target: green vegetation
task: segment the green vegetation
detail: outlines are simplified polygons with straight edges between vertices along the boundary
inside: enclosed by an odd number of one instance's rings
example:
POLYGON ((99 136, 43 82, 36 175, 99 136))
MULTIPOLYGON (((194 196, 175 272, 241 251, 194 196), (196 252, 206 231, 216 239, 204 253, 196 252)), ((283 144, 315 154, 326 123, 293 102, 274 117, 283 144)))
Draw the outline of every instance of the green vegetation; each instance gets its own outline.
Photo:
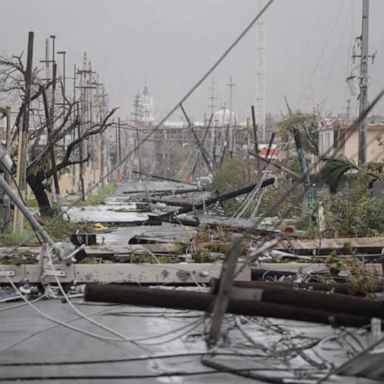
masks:
POLYGON ((38 241, 32 230, 27 230, 22 233, 18 233, 14 234, 13 233, 7 234, 4 233, 0 235, 0 246, 10 247, 27 242, 28 246, 29 245, 33 244, 34 245, 38 244, 38 241))
MULTIPOLYGON (((218 192, 221 194, 239 189, 255 182, 257 174, 257 172, 254 160, 250 160, 246 158, 234 157, 234 158, 227 160, 219 170, 218 168, 209 190, 214 193, 218 192)), ((232 199, 223 203, 226 213, 229 213, 235 210, 241 203, 236 199, 232 199)))
POLYGON ((218 191, 221 193, 229 192, 246 186, 254 182, 255 182, 255 177, 257 173, 253 161, 246 159, 247 158, 234 157, 234 158, 227 160, 220 169, 218 169, 210 187, 210 191, 218 191))
POLYGON ((369 174, 365 170, 361 170, 356 176, 354 180, 350 181, 350 186, 349 191, 343 193, 339 192, 331 196, 329 200, 325 205, 325 220, 326 226, 325 237, 362 237, 379 236, 384 234, 384 194, 377 197, 372 197, 369 187, 371 178, 369 174))
POLYGON ((283 116, 277 124, 279 136, 280 136, 283 142, 285 142, 292 138, 294 129, 297 129, 300 133, 302 141, 303 148, 305 153, 310 154, 318 155, 319 151, 319 137, 318 133, 319 127, 318 116, 314 114, 309 114, 298 112, 292 113, 283 116))
POLYGON ((81 201, 77 202, 76 206, 83 206, 96 205, 103 204, 106 197, 107 196, 112 193, 116 191, 117 185, 116 183, 110 183, 102 188, 98 189, 96 193, 89 195, 85 201, 81 201))
POLYGON ((45 229, 52 239, 56 241, 61 241, 67 238, 71 235, 79 231, 79 233, 91 233, 95 231, 95 229, 92 224, 88 223, 79 223, 69 222, 62 219, 59 219, 48 225, 45 229))
POLYGON ((39 244, 38 240, 33 229, 27 220, 24 220, 24 228, 23 232, 17 233, 0 233, 0 246, 10 247, 15 246, 19 244, 26 243, 26 245, 34 245, 39 244))
MULTIPOLYGON (((91 224, 87 223, 75 223, 64 221, 63 219, 59 219, 49 224, 45 229, 54 241, 62 241, 67 238, 72 234, 78 231, 81 233, 89 233, 95 230, 91 224)), ((31 245, 36 245, 40 244, 31 226, 26 219, 24 221, 24 231, 21 233, 0 234, 0 246, 6 246, 10 247, 20 245, 18 244, 31 245)))

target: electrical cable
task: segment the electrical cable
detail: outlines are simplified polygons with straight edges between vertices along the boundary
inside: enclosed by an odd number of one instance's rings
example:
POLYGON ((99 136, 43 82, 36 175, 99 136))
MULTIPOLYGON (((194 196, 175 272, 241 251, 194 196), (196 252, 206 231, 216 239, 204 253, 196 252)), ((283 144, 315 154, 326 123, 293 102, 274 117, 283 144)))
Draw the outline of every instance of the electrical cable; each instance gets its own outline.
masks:
MULTIPOLYGON (((0 312, 2 312, 8 310, 15 309, 26 305, 28 304, 24 302, 22 303, 17 304, 2 308, 0 308, 0 312)), ((30 302, 34 304, 35 303, 46 297, 46 295, 44 294, 35 299, 30 301, 30 302)), ((3 266, 2 268, 1 266, 2 270, 4 270, 3 266)), ((20 298, 20 296, 17 297, 20 298)))
MULTIPOLYGON (((55 323, 54 325, 47 327, 43 330, 37 331, 27 336, 22 338, 16 342, 13 343, 0 350, 0 354, 2 354, 10 349, 14 348, 14 347, 23 343, 37 336, 41 335, 58 327, 62 325, 61 324, 55 323)), ((110 310, 110 308, 106 309, 102 309, 96 312, 91 314, 91 316, 102 314, 102 313, 110 310)), ((78 316, 72 319, 66 321, 69 323, 81 319, 81 316, 78 316)), ((23 305, 27 305, 24 301, 23 305)))
POLYGON ((253 353, 245 354, 239 354, 235 352, 192 352, 190 353, 166 354, 145 356, 141 356, 129 358, 107 359, 92 360, 70 361, 47 361, 25 362, 12 362, 8 363, 4 362, 0 362, 0 367, 8 367, 41 366, 57 366, 80 365, 114 364, 115 363, 125 363, 141 361, 145 361, 155 359, 159 360, 162 359, 170 359, 190 357, 211 356, 236 356, 253 358, 256 357, 263 357, 263 355, 253 353))
POLYGON ((340 3, 340 5, 336 14, 333 24, 331 28, 327 39, 324 45, 321 50, 314 67, 305 86, 303 88, 299 96, 299 100, 302 100, 303 95, 305 91, 305 89, 309 88, 314 77, 320 64, 326 49, 331 40, 333 33, 340 15, 341 9, 343 8, 344 4, 344 0, 340 3))
MULTIPOLYGON (((184 334, 189 332, 189 330, 192 330, 196 328, 203 323, 204 319, 202 318, 205 316, 200 316, 198 319, 186 325, 184 323, 182 326, 172 330, 164 332, 164 333, 152 336, 148 336, 134 339, 135 341, 136 342, 141 344, 142 345, 152 345, 151 343, 142 343, 142 341, 150 340, 163 337, 180 331, 184 331, 188 327, 188 331, 181 334, 182 337, 184 334)), ((152 344, 154 345, 157 344, 163 344, 163 342, 156 342, 152 344)), ((180 336, 175 336, 177 337, 171 339, 170 341, 171 341, 176 338, 179 338, 180 336)), ((165 341, 164 343, 168 342, 169 341, 165 341)))
MULTIPOLYGON (((7 174, 11 176, 12 181, 16 188, 18 192, 19 197, 24 205, 26 205, 26 203, 20 189, 16 179, 15 178, 13 174, 8 168, 4 167, 0 167, 3 171, 7 172, 7 174)), ((40 244, 42 244, 42 241, 39 236, 38 233, 34 227, 35 226, 31 226, 32 230, 33 230, 36 237, 40 244)), ((8 225, 10 223, 8 222, 9 223, 4 223, 4 227, 8 225)), ((28 241, 32 239, 32 237, 28 240, 28 241)))
MULTIPOLYGON (((100 181, 90 188, 88 189, 87 194, 91 193, 96 188, 114 172, 114 170, 121 166, 142 144, 151 137, 172 114, 179 108, 180 104, 183 104, 195 91, 211 74, 237 45, 265 12, 273 2, 275 0, 270 0, 253 19, 233 42, 208 70, 169 112, 161 120, 154 128, 139 141, 131 151, 103 177, 100 181)), ((65 210, 60 213, 47 224, 48 226, 56 221, 72 207, 82 200, 82 198, 77 200, 65 210)), ((25 242, 23 242, 16 246, 16 250, 20 246, 25 242)))
MULTIPOLYGON (((355 130, 373 108, 384 95, 384 88, 374 99, 367 109, 361 113, 357 119, 346 129, 345 141, 353 134, 355 130)), ((277 206, 281 205, 284 201, 285 197, 287 196, 295 190, 301 182, 301 180, 298 180, 292 184, 292 185, 285 193, 281 198, 279 198, 275 204, 277 206)), ((270 241, 268 247, 265 243, 269 241, 265 239, 259 244, 259 248, 265 246, 263 252, 267 251, 277 244, 276 242, 270 241)), ((255 224, 256 225, 260 224, 263 219, 269 215, 273 208, 266 211, 255 224)), ((255 256, 247 257, 246 263, 252 262, 260 254, 260 250, 255 252, 255 256)), ((292 208, 288 207, 281 216, 285 217, 288 215, 292 208)), ((305 196, 306 190, 305 190, 296 197, 299 200, 305 196)), ((326 156, 332 153, 335 148, 329 148, 325 155, 326 156)), ((245 268, 245 264, 236 272, 235 277, 245 268)), ((283 238, 283 234, 279 234, 274 237, 276 238, 278 243, 280 241, 277 237, 283 238)), ((313 170, 319 165, 320 161, 319 159, 313 166, 313 170)), ((275 230, 282 221, 281 218, 274 226, 275 230)), ((336 153, 341 147, 342 143, 340 143, 338 147, 335 150, 336 153)))
MULTIPOLYGON (((96 326, 111 333, 125 341, 131 342, 134 344, 136 343, 125 336, 119 332, 92 319, 83 313, 75 307, 67 295, 57 275, 55 275, 56 284, 57 284, 61 292, 61 293, 66 301, 75 312, 76 313, 84 319, 96 326)), ((49 263, 52 269, 55 270, 50 252, 48 251, 47 253, 49 261, 49 263)))
POLYGON ((261 375, 256 376, 250 374, 251 372, 276 371, 281 371, 285 372, 287 370, 276 368, 257 368, 253 367, 243 368, 230 368, 223 366, 217 366, 216 369, 196 371, 177 371, 151 374, 123 375, 91 375, 53 376, 45 375, 9 377, 0 377, 0 382, 23 381, 37 381, 41 382, 45 381, 70 380, 104 380, 106 383, 106 380, 136 380, 167 377, 182 377, 206 375, 214 375, 226 373, 231 374, 238 374, 242 373, 245 377, 256 379, 261 379, 265 382, 283 384, 282 379, 271 379, 261 375))
POLYGON ((74 326, 71 326, 65 322, 54 317, 37 308, 36 306, 26 299, 18 289, 12 280, 12 279, 7 276, 8 281, 15 291, 15 292, 19 294, 23 301, 28 305, 35 311, 45 318, 53 322, 61 325, 69 329, 94 338, 107 341, 130 341, 119 338, 117 339, 110 338, 93 333, 74 326))
MULTIPOLYGON (((162 334, 152 336, 130 339, 116 331, 100 323, 95 321, 76 309, 70 301, 71 306, 80 317, 101 328, 110 332, 119 337, 119 339, 110 338, 96 334, 92 332, 87 331, 77 327, 71 326, 65 322, 58 319, 42 311, 24 297, 13 282, 11 278, 7 276, 8 281, 17 294, 19 295, 21 299, 33 309, 45 318, 52 321, 65 327, 92 337, 103 340, 110 341, 130 342, 136 346, 141 348, 146 343, 137 343, 143 341, 150 340, 158 338, 163 337, 169 334, 172 334, 181 330, 185 330, 186 327, 185 324, 181 327, 165 332, 162 334)), ((194 330, 202 321, 199 319, 186 326, 193 328, 194 330)), ((0 266, 4 271, 4 269, 0 264, 0 266)), ((162 345, 162 342, 158 343, 162 345)), ((67 300, 69 300, 67 296, 67 300)))
MULTIPOLYGON (((167 114, 163 117, 157 125, 139 141, 131 151, 126 155, 108 172, 100 180, 87 190, 86 196, 90 193, 112 175, 115 170, 117 169, 149 139, 169 118, 195 91, 212 73, 247 34, 275 0, 269 0, 267 4, 263 7, 240 34, 236 38, 205 73, 167 114)), ((49 225, 57 221, 63 214, 82 200, 82 198, 79 198, 72 203, 68 208, 60 213, 46 224, 49 225)), ((21 246, 22 243, 15 247, 21 246)))

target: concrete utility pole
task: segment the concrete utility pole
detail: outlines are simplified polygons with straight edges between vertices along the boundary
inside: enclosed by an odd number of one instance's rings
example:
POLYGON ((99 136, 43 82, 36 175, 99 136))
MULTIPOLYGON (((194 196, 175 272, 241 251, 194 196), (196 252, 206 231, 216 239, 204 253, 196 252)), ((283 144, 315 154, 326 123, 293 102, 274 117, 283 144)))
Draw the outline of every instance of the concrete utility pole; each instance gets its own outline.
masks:
MULTIPOLYGON (((23 110, 23 122, 22 126, 19 130, 18 160, 17 165, 17 182, 19 186, 20 192, 22 198, 26 197, 27 186, 26 177, 27 161, 28 139, 30 104, 31 94, 32 72, 33 48, 34 32, 29 32, 28 39, 28 44, 27 63, 25 75, 25 94, 23 110)), ((23 233, 23 216, 19 209, 15 208, 14 213, 13 233, 23 233)))
MULTIPOLYGON (((80 138, 84 131, 91 126, 92 114, 90 110, 90 100, 91 94, 87 91, 90 89, 94 89, 97 87, 91 84, 91 77, 92 71, 90 62, 87 61, 87 55, 84 51, 83 64, 83 69, 77 71, 75 74, 80 75, 80 85, 75 87, 80 89, 80 117, 81 121, 78 130, 78 137, 80 138)), ((89 139, 81 142, 80 147, 80 162, 79 166, 80 180, 80 186, 81 196, 82 200, 85 200, 86 185, 87 181, 85 176, 85 169, 83 160, 89 157, 90 150, 89 145, 89 139)))
MULTIPOLYGON (((107 144, 107 140, 104 133, 101 133, 100 136, 101 141, 100 142, 100 167, 101 171, 100 174, 101 186, 104 187, 105 183, 104 169, 107 165, 108 168, 108 156, 105 152, 105 151, 107 147, 106 142, 107 144)), ((106 92, 105 94, 105 89, 103 84, 100 84, 101 89, 101 93, 99 99, 99 118, 100 122, 102 121, 106 111, 105 100, 106 92)))
POLYGON ((119 165, 118 170, 118 174, 119 182, 121 179, 121 167, 120 163, 122 158, 122 154, 121 137, 121 120, 119 116, 118 118, 118 163, 119 165))
POLYGON ((66 51, 59 51, 55 52, 59 55, 62 55, 63 60, 62 62, 63 80, 62 86, 63 98, 63 103, 65 106, 66 102, 66 51))
POLYGON ((230 156, 232 157, 234 150, 233 129, 234 122, 232 118, 233 116, 232 108, 233 98, 233 87, 237 84, 233 83, 232 76, 231 74, 229 82, 227 85, 229 89, 229 117, 228 121, 229 131, 229 148, 230 156))
POLYGON ((43 62, 45 63, 46 79, 45 79, 47 83, 48 83, 50 79, 50 75, 49 62, 50 64, 49 55, 49 41, 48 37, 45 41, 45 60, 41 62, 43 62))
MULTIPOLYGON (((362 17, 362 27, 361 44, 360 67, 360 96, 359 113, 362 114, 368 107, 368 45, 369 23, 369 0, 363 0, 362 17)), ((361 122, 359 128, 358 162, 359 165, 365 164, 367 160, 367 116, 361 122)))
POLYGON ((54 123, 55 101, 56 82, 57 72, 57 67, 56 63, 53 63, 52 83, 52 87, 51 106, 49 113, 48 136, 50 146, 51 166, 53 171, 53 175, 56 197, 57 207, 59 212, 62 212, 62 206, 60 192, 60 186, 59 181, 56 164, 56 160, 55 156, 53 139, 52 135, 54 130, 54 123))
MULTIPOLYGON (((214 116, 215 111, 217 107, 216 102, 217 97, 215 96, 216 84, 214 77, 212 77, 211 85, 210 90, 210 95, 209 100, 210 98, 210 104, 209 106, 211 111, 211 115, 214 116)), ((213 160, 215 156, 215 127, 215 121, 213 121, 213 123, 210 129, 210 152, 209 154, 211 159, 213 160)))
MULTIPOLYGON (((2 195, 3 202, 2 211, 2 229, 4 233, 9 233, 9 225, 11 221, 10 216, 10 197, 4 191, 4 194, 0 188, 0 195, 2 195)), ((11 121, 10 122, 11 116, 11 107, 8 106, 4 108, 0 108, 1 112, 2 112, 6 119, 6 124, 5 147, 5 153, 8 154, 9 152, 10 137, 11 121)), ((3 177, 6 183, 9 185, 11 184, 11 176, 8 169, 4 169, 4 175, 3 177)), ((0 167, 0 176, 2 171, 0 167)))

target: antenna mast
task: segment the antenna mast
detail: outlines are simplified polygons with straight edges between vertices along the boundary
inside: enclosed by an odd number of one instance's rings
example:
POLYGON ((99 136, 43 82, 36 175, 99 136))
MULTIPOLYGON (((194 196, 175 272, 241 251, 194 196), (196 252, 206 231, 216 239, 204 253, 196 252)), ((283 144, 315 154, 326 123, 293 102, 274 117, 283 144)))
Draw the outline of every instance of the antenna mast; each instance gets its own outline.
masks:
MULTIPOLYGON (((256 104, 255 108, 256 112, 256 120, 257 124, 262 135, 262 142, 265 143, 266 141, 265 118, 266 114, 265 97, 265 68, 264 45, 264 24, 261 17, 257 22, 256 27, 256 104)), ((263 7, 263 0, 258 0, 258 10, 260 11, 263 7)))

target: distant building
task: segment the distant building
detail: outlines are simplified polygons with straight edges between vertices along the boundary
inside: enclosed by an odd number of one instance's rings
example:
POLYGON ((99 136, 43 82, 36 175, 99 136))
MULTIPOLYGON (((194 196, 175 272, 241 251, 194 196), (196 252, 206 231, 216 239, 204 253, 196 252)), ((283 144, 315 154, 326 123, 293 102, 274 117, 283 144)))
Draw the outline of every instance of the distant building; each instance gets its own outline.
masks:
POLYGON ((146 124, 144 125, 149 125, 153 123, 154 121, 154 101, 152 95, 149 93, 148 86, 145 86, 142 93, 139 95, 138 104, 138 118, 139 122, 146 124))
POLYGON ((238 119, 237 114, 224 107, 214 113, 213 118, 213 122, 210 131, 210 156, 213 162, 214 163, 218 162, 224 151, 228 150, 231 155, 236 151, 236 140, 234 135, 234 131, 236 131, 237 123, 238 119))
MULTIPOLYGON (((325 157, 334 156, 338 157, 343 156, 358 163, 358 152, 359 132, 357 128, 351 133, 347 130, 350 125, 350 121, 340 118, 325 122, 319 132, 319 155, 325 157)), ((367 162, 372 161, 384 161, 384 123, 370 123, 367 127, 367 162)))

